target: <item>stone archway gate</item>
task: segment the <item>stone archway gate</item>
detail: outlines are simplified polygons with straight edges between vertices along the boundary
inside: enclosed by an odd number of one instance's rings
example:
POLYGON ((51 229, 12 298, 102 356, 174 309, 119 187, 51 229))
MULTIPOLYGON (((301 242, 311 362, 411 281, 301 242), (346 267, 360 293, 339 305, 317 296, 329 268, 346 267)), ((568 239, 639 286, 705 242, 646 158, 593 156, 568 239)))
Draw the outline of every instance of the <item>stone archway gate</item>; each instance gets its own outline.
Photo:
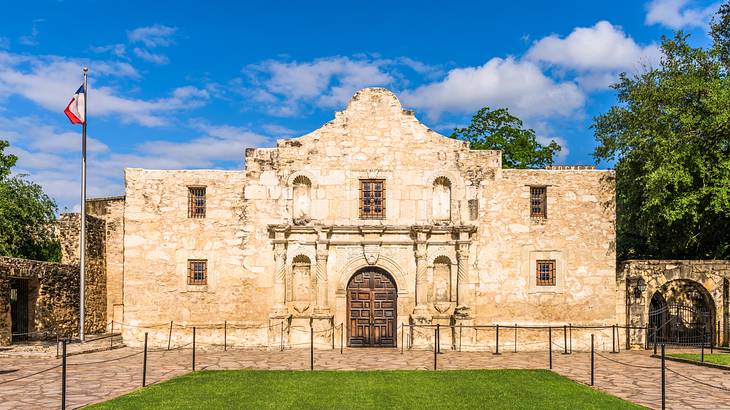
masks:
POLYGON ((625 305, 626 323, 635 328, 627 334, 627 344, 634 346, 643 346, 646 336, 645 328, 648 323, 650 302, 653 295, 666 284, 673 281, 680 280, 693 282, 707 292, 714 304, 715 322, 720 322, 720 331, 716 338, 722 346, 727 346, 730 341, 730 308, 729 304, 730 260, 628 260, 619 263, 617 271, 617 282, 619 288, 625 291, 625 305), (640 277, 646 285, 643 292, 637 292, 640 277))

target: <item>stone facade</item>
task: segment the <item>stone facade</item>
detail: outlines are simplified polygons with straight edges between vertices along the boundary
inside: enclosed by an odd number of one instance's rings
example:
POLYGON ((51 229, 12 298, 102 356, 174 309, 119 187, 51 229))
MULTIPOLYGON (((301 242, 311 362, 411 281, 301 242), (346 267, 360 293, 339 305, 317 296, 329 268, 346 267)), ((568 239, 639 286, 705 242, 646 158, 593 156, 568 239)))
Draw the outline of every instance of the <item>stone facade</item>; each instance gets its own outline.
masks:
POLYGON ((716 341, 725 346, 730 342, 730 261, 724 260, 628 260, 620 263, 617 275, 617 286, 622 289, 625 295, 625 315, 629 324, 636 327, 631 333, 629 343, 634 346, 640 346, 645 342, 647 334, 645 329, 650 315, 650 303, 654 295, 660 294, 663 300, 670 303, 693 304, 693 299, 700 302, 710 313, 712 326, 708 332, 712 333, 716 341), (645 285, 645 291, 637 292, 637 284, 640 278, 645 285), (719 332, 716 330, 719 323, 719 332))
MULTIPOLYGON (((386 89, 366 89, 357 93, 346 108, 321 128, 299 138, 278 141, 275 148, 246 148, 244 171, 164 171, 127 169, 123 224, 123 258, 124 342, 137 346, 145 333, 139 326, 162 326, 170 321, 185 327, 197 326, 200 341, 220 342, 220 323, 228 322, 228 343, 251 346, 296 346, 309 340, 309 327, 324 331, 317 336, 319 346, 329 345, 327 328, 349 322, 348 285, 354 274, 364 268, 379 268, 392 277, 398 295, 394 311, 396 325, 442 324, 605 325, 625 323, 624 291, 616 286, 614 172, 569 166, 540 170, 502 170, 500 152, 470 150, 466 142, 444 137, 426 127, 386 89), (361 180, 384 180, 385 213, 381 219, 361 219, 361 180), (189 218, 189 187, 205 187, 205 218, 189 218), (555 261, 555 284, 545 287, 536 283, 536 262, 542 260, 555 261), (546 188, 547 218, 531 217, 531 187, 546 188), (187 284, 189 260, 207 260, 207 284, 187 284)), ((464 346, 488 346, 489 331, 460 334, 464 346)), ((413 332, 413 345, 432 343, 428 332, 413 332)), ((167 332, 152 332, 152 343, 167 344, 167 332)), ((576 348, 590 340, 588 334, 575 340, 576 348)), ((174 336, 188 338, 189 329, 174 336)))

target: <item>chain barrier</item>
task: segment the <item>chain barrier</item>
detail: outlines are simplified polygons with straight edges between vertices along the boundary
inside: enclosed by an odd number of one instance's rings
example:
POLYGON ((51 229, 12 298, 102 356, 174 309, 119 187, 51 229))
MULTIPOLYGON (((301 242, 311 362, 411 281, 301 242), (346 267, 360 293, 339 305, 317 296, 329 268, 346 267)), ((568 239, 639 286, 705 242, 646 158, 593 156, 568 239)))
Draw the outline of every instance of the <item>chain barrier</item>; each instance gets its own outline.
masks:
POLYGON ((597 352, 595 352, 595 355, 605 359, 612 362, 626 366, 631 367, 644 369, 655 370, 660 370, 660 367, 650 366, 645 366, 637 365, 626 363, 613 359, 612 359, 597 352))
POLYGON ((37 372, 11 379, 0 382, 0 385, 2 385, 16 381, 24 379, 40 374, 41 374, 58 368, 62 366, 60 365, 61 364, 54 366, 37 372))
POLYGON ((673 370, 667 366, 664 367, 667 371, 687 380, 709 387, 720 390, 730 392, 730 388, 725 388, 727 387, 713 385, 696 379, 682 374, 673 370))

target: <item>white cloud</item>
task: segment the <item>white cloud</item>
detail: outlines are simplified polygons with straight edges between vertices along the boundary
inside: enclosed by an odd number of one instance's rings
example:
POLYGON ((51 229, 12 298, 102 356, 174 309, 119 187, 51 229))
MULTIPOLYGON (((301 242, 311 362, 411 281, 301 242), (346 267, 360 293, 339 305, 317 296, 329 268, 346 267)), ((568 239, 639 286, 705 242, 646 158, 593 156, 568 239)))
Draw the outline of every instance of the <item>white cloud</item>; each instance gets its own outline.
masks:
POLYGON ((8 49, 10 46, 10 40, 6 37, 4 37, 0 36, 0 49, 8 49))
POLYGON ((686 0, 653 0, 647 6, 647 13, 645 21, 647 25, 660 24, 669 28, 676 29, 697 27, 698 28, 705 28, 708 24, 711 17, 714 13, 719 8, 720 2, 718 2, 706 7, 696 6, 696 1, 686 0))
POLYGON ((568 81, 558 82, 545 75, 537 64, 529 61, 518 61, 511 57, 505 59, 493 58, 481 66, 451 69, 444 79, 401 93, 401 98, 407 106, 425 110, 431 118, 436 118, 444 112, 459 114, 472 113, 485 106, 500 107, 507 107, 519 116, 528 117, 569 116, 582 107, 585 99, 584 95, 575 83, 568 81))
POLYGON ((157 24, 150 26, 137 28, 128 32, 128 40, 132 43, 143 43, 147 48, 164 47, 171 45, 174 41, 174 37, 177 32, 178 28, 157 24))
POLYGON ((91 51, 97 53, 110 53, 118 57, 124 57, 126 53, 126 46, 123 44, 109 44, 111 45, 98 46, 94 46, 90 47, 91 51))
POLYGON ((535 42, 525 55, 526 59, 533 61, 542 62, 566 68, 583 71, 592 70, 635 70, 643 64, 650 65, 658 63, 661 55, 658 45, 652 43, 646 46, 640 46, 630 37, 623 32, 620 27, 612 25, 609 21, 600 21, 592 27, 576 27, 567 37, 562 38, 557 35, 551 35, 535 42))
POLYGON ((23 45, 30 46, 34 46, 38 45, 37 36, 38 38, 39 32, 38 25, 46 20, 44 19, 35 19, 32 23, 31 35, 21 36, 19 39, 19 43, 23 45))
POLYGON ((269 113, 284 116, 298 113, 301 103, 310 102, 319 107, 330 108, 340 106, 349 100, 357 89, 370 86, 383 86, 391 84, 396 80, 382 68, 384 64, 378 60, 364 59, 354 59, 347 57, 328 57, 314 60, 310 62, 282 62, 271 60, 247 67, 245 71, 249 76, 250 80, 257 88, 249 88, 245 90, 246 95, 262 103, 267 103, 269 113))
MULTIPOLYGON (((121 96, 114 88, 96 84, 103 84, 103 77, 138 77, 136 70, 126 62, 89 62, 91 80, 89 86, 89 116, 103 116, 116 115, 124 122, 134 122, 147 126, 158 126, 168 124, 169 120, 166 115, 175 111, 199 107, 207 103, 209 96, 207 90, 189 86, 174 89, 168 97, 149 100, 121 96)), ((76 90, 81 80, 81 61, 52 56, 40 57, 32 57, 0 52, 0 95, 19 95, 32 101, 49 110, 60 112, 67 104, 72 92, 76 90)))
POLYGON ((168 57, 162 54, 151 53, 145 49, 138 48, 134 48, 133 53, 138 57, 146 61, 151 62, 155 64, 162 65, 169 63, 168 57))

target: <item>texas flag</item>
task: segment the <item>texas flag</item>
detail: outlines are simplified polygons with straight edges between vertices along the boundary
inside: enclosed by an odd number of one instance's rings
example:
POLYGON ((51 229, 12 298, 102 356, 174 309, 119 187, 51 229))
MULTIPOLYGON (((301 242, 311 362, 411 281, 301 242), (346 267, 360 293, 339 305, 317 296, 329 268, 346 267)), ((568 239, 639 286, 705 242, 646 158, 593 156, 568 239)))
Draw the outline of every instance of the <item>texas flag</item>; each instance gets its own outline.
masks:
POLYGON ((85 94, 84 85, 81 85, 72 98, 68 105, 65 109, 64 112, 73 124, 81 124, 85 123, 85 94))

